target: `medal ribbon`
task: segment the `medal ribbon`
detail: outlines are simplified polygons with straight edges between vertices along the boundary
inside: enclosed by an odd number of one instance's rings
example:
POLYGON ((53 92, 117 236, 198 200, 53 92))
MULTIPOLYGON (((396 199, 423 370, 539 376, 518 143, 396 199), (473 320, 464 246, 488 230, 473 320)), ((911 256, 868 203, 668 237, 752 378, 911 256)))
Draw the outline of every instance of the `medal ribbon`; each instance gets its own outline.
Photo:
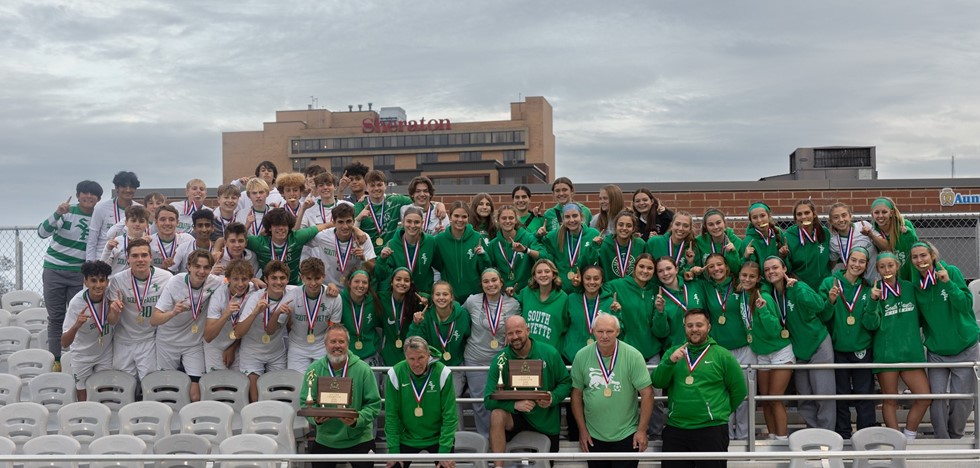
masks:
POLYGON ((566 238, 567 253, 569 260, 569 264, 572 269, 574 269, 581 245, 582 237, 584 233, 584 229, 580 229, 580 231, 576 243, 574 251, 572 250, 571 245, 571 240, 570 236, 566 238))
POLYGON ((326 208, 328 208, 332 209, 336 204, 336 203, 333 204, 328 207, 323 205, 322 198, 318 200, 319 208, 321 216, 321 221, 324 223, 328 222, 327 221, 327 214, 330 211, 326 208))
POLYGON ((595 351, 602 375, 605 381, 607 386, 611 383, 611 378, 618 356, 618 340, 616 340, 614 347, 613 353, 610 359, 609 365, 607 367, 605 364, 600 353, 598 345, 595 347, 595 351))
POLYGON ((686 312, 688 308, 686 304, 688 301, 688 289, 686 283, 683 286, 684 295, 684 299, 683 304, 680 299, 673 294, 666 288, 661 286, 660 291, 665 294, 676 304, 683 310, 686 312))
POLYGON ((729 283, 727 288, 726 293, 724 297, 720 295, 717 288, 715 290, 716 296, 721 307, 722 313, 726 313, 727 304, 727 300, 731 292, 734 281, 729 283))
POLYGON ((847 263, 850 253, 851 246, 853 242, 854 233, 854 229, 853 224, 849 229, 846 243, 842 243, 843 236, 837 235, 837 241, 838 245, 841 252, 841 257, 845 264, 847 263))
POLYGON ((920 288, 924 290, 931 286, 936 284, 937 280, 936 279, 935 270, 931 267, 920 280, 920 288))
POLYGON ((85 291, 84 298, 88 307, 92 312, 92 318, 95 323, 100 336, 103 334, 106 321, 107 309, 106 305, 107 299, 104 295, 101 302, 101 312, 96 310, 94 303, 91 300, 89 292, 85 291))
POLYGON ((193 214, 199 209, 197 205, 191 200, 186 200, 185 202, 184 211, 184 215, 188 216, 193 214))
POLYGON ((519 252, 514 251, 509 259, 507 255, 503 246, 503 242, 497 244, 502 256, 509 267, 511 272, 515 271, 514 270, 514 265, 516 262, 517 253, 519 252))
POLYGON ((268 304, 263 314, 263 329, 266 329, 271 317, 271 312, 278 304, 282 299, 277 300, 273 300, 269 298, 268 292, 267 290, 264 296, 268 304), (275 304, 272 303, 275 302, 275 304))
MULTIPOLYGON (((190 303, 191 307, 192 317, 195 322, 199 315, 204 302, 204 295, 202 291, 196 303, 195 302, 193 293, 193 289, 190 283, 190 278, 188 273, 188 276, 185 276, 185 282, 187 287, 188 293, 188 299, 190 303)), ((203 290, 203 283, 202 288, 203 290)))
POLYGON ((284 202, 284 208, 291 214, 295 216, 298 214, 300 205, 301 204, 297 203, 297 207, 298 208, 294 209, 289 206, 289 204, 288 201, 284 202))
MULTIPOLYGON (((229 287, 228 294, 228 300, 229 304, 233 299, 237 299, 241 300, 240 305, 244 304, 245 297, 248 295, 248 291, 240 296, 234 296, 229 287)), ((238 313, 234 313, 229 315, 229 320, 232 326, 236 324, 241 314, 241 306, 238 313)))
POLYGON ((741 294, 740 302, 741 314, 744 323, 748 331, 751 332, 752 324, 752 310, 750 304, 746 300, 746 294, 744 290, 741 294))
POLYGON ((431 216, 434 208, 433 204, 430 202, 428 207, 425 211, 425 215, 423 219, 423 232, 427 232, 430 221, 431 216))
POLYGON ((762 239, 766 246, 769 246, 771 242, 771 236, 773 235, 773 231, 770 225, 766 228, 768 229, 765 235, 757 228, 755 228, 755 230, 762 239))
POLYGON ((455 321, 451 322, 445 340, 442 336, 439 330, 437 320, 433 320, 433 324, 435 331, 437 337, 441 345, 444 352, 448 350, 448 344, 452 337, 455 325, 455 321))
MULTIPOLYGON (((349 359, 346 359, 343 366, 340 377, 343 378, 347 376, 349 361, 349 359)), ((331 365, 328 362, 327 368, 329 373, 331 377, 337 377, 331 365)))
POLYGON ((896 280, 894 288, 885 281, 882 281, 883 288, 882 293, 882 299, 886 301, 889 295, 894 297, 899 298, 901 294, 900 281, 896 280))
POLYGON ((775 299, 780 313, 781 325, 786 329, 787 315, 787 294, 780 294, 778 290, 774 286, 773 291, 773 295, 775 299))
POLYGON ((498 300, 495 312, 491 313, 489 301, 484 293, 483 304, 488 321, 491 334, 495 337, 499 326, 500 319, 502 315, 503 299, 502 295, 498 300))
POLYGON ((685 353, 688 369, 690 374, 694 374, 693 373, 696 367, 700 364, 702 360, 705 356, 711 345, 709 343, 693 363, 691 360, 690 350, 686 348, 685 353))
MULTIPOLYGON (((849 313, 853 313, 857 301, 860 294, 862 290, 862 285, 859 283, 855 291, 852 301, 848 302, 845 297, 840 297, 844 302, 847 309, 849 313)), ((843 295, 843 285, 839 278, 837 281, 837 285, 840 290, 843 295)))
POLYGON ((142 294, 140 294, 136 278, 135 276, 131 274, 132 289, 133 291, 134 297, 138 311, 138 313, 142 313, 143 304, 146 299, 152 280, 153 272, 153 268, 151 268, 149 277, 147 279, 142 294))
POLYGON ((287 255, 289 245, 288 242, 288 238, 284 243, 282 249, 282 253, 277 258, 275 245, 273 241, 270 236, 269 242, 270 254, 273 259, 278 260, 285 263, 287 255))
POLYGON ((816 229, 814 229, 814 235, 812 235, 807 231, 805 226, 800 226, 799 232, 800 242, 801 245, 805 245, 806 243, 804 239, 808 240, 810 244, 811 243, 817 243, 816 236, 816 229))
POLYGON ((679 246, 676 256, 673 251, 673 243, 668 237, 668 255, 674 259, 676 265, 681 265, 681 260, 684 254, 683 253, 685 249, 686 240, 682 241, 679 246))
POLYGON ((114 224, 118 224, 122 218, 124 214, 124 210, 120 210, 120 207, 118 203, 118 198, 113 199, 113 203, 114 211, 113 209, 114 220, 114 224), (123 211, 123 213, 120 212, 123 211))
POLYGON ((367 205, 369 209, 372 219, 375 224, 377 229, 378 237, 382 237, 383 231, 382 227, 384 219, 384 209, 386 198, 386 194, 380 205, 381 207, 378 213, 375 212, 374 205, 370 200, 371 199, 367 200, 367 205))
POLYGON ((314 307, 311 309, 309 305, 309 297, 306 297, 304 301, 304 305, 308 322, 309 334, 313 334, 314 327, 320 308, 324 294, 325 287, 321 284, 314 307))
POLYGON ((357 338, 360 339, 364 313, 365 301, 362 301, 359 311, 355 308, 355 305, 352 298, 350 302, 351 308, 353 321, 357 338))
POLYGON ((426 387, 431 377, 431 369, 427 373, 425 380, 422 384, 421 389, 416 386, 415 382, 414 375, 410 375, 409 378, 412 387, 413 393, 417 403, 417 407, 421 407, 421 401, 423 397, 426 387))
POLYGON ((174 258, 175 250, 177 246, 177 236, 170 242, 171 247, 168 253, 165 247, 165 243, 157 236, 158 249, 159 247, 161 254, 166 258, 174 258))
POLYGON ((405 254, 407 266, 410 271, 414 274, 415 265, 416 265, 420 249, 420 241, 416 241, 414 245, 414 250, 412 254, 413 255, 409 255, 409 245, 403 235, 402 239, 403 247, 405 254))
POLYGON ((586 295, 583 293, 582 297, 583 301, 583 307, 586 320, 587 329, 590 336, 593 334, 594 323, 597 315, 599 311, 600 298, 598 293, 595 299, 594 306, 590 308, 588 302, 586 295))
POLYGON ((632 239, 629 239, 627 249, 625 253, 625 257, 622 255, 619 243, 618 241, 614 241, 615 251, 616 249, 617 262, 620 268, 619 273, 621 277, 626 277, 627 273, 627 268, 629 263, 629 259, 631 255, 632 246, 633 244, 632 239))
MULTIPOLYGON (((251 226, 252 234, 255 235, 259 235, 262 226, 258 216, 256 216, 257 211, 253 208, 251 208, 254 219, 251 226)), ((265 211, 262 211, 264 216, 265 211)))
POLYGON ((400 338, 401 334, 402 321, 401 321, 404 311, 405 301, 403 300, 397 308, 396 312, 396 302, 393 296, 391 298, 392 312, 393 318, 394 316, 395 334, 396 338, 400 338))
POLYGON ((353 250, 352 245, 354 237, 352 236, 347 242, 347 250, 345 251, 341 249, 341 243, 335 234, 335 244, 337 251, 337 256, 338 267, 342 275, 345 272, 351 256, 353 250))

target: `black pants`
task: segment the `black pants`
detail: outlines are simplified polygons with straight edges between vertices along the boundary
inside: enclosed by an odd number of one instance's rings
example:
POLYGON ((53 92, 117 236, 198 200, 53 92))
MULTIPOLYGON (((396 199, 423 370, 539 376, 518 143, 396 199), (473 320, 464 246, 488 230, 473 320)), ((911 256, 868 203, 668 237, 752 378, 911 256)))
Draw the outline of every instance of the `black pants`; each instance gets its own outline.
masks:
MULTIPOLYGON (((608 452, 638 452, 633 447, 633 440, 634 434, 631 434, 622 440, 606 442, 592 438, 593 446, 588 449, 593 453, 608 452)), ((638 460, 588 460, 588 468, 637 468, 638 464, 638 460)))
MULTIPOLYGON (((852 433, 850 407, 854 405, 857 415, 857 426, 858 430, 876 425, 875 406, 875 400, 836 400, 836 431, 845 439, 849 439, 852 433)), ((860 394, 872 394, 874 389, 874 380, 872 369, 835 369, 836 391, 837 395, 860 394)), ((834 352, 835 358, 835 363, 872 363, 872 352, 870 348, 862 358, 858 358, 854 352, 834 352)))
MULTIPOLYGON (((309 444, 310 448, 310 453, 315 454, 333 455, 356 454, 366 454, 375 449, 376 447, 374 439, 351 447, 339 449, 325 446, 313 441, 309 444)), ((346 462, 339 459, 335 461, 319 461, 311 463, 313 468, 334 468, 339 464, 346 462)), ((352 468, 373 468, 373 462, 350 462, 352 468)))
MULTIPOLYGON (((697 429, 683 429, 672 426, 666 425, 662 433, 662 449, 663 453, 674 452, 727 452, 729 444, 728 425, 720 425, 697 429)), ((727 460, 664 460, 661 464, 661 468, 716 467, 727 467, 727 460)))
MULTIPOLYGON (((418 448, 414 447, 410 447, 402 444, 400 446, 400 453, 407 454, 417 454, 425 451, 431 454, 435 454, 439 453, 439 445, 435 444, 427 447, 422 447, 418 448)), ((412 462, 408 461, 402 461, 401 464, 402 468, 409 468, 412 462)), ((438 465, 438 462, 434 462, 434 464, 438 465)))

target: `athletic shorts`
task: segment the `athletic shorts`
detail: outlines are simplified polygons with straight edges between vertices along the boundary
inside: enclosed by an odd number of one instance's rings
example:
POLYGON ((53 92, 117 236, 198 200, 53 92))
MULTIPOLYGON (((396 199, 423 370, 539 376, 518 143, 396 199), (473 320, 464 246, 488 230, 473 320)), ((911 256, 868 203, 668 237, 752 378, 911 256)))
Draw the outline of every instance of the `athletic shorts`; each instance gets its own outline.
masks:
POLYGON ((795 356, 791 345, 787 345, 786 347, 769 354, 761 355, 763 354, 758 355, 758 364, 763 365, 788 364, 795 363, 795 356))
POLYGON ((150 373, 158 370, 155 341, 152 338, 147 340, 133 343, 129 343, 118 340, 113 340, 113 368, 133 375, 137 375, 140 380, 150 373))
POLYGON ((84 357, 78 356, 73 356, 71 365, 73 375, 76 385, 76 390, 84 390, 87 379, 94 373, 99 371, 113 369, 113 358, 112 353, 105 353, 90 361, 84 357))
POLYGON ((165 344, 161 343, 156 346, 157 356, 157 363, 161 370, 174 370, 183 368, 184 373, 191 377, 199 377, 203 375, 205 370, 205 365, 203 347, 200 343, 193 346, 181 348, 173 348, 165 344))

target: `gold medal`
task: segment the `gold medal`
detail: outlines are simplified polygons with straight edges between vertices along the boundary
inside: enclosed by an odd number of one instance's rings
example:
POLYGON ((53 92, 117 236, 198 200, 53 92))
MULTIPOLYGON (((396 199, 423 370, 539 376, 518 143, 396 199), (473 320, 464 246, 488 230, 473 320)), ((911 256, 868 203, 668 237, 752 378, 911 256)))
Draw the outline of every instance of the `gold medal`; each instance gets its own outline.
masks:
POLYGON ((359 340, 355 342, 355 349, 360 350, 363 348, 363 343, 359 340))
POLYGON ((314 334, 311 333, 307 335, 307 343, 312 344, 315 342, 315 338, 314 334))
POLYGON ((603 391, 603 396, 608 398, 612 396, 612 390, 610 387, 606 386, 603 391))
POLYGON ((595 342, 596 341, 592 338, 589 338, 587 341, 587 345, 593 345, 595 342))
POLYGON ((269 344, 271 340, 271 339, 270 335, 266 334, 264 334, 261 339, 263 344, 269 344))
POLYGON ((852 316, 848 316, 846 321, 847 325, 854 325, 856 322, 855 318, 852 316))
POLYGON ((400 339, 396 339, 394 345, 395 343, 395 347, 400 349, 403 345, 403 341, 400 339))
POLYGON ((790 333, 788 329, 783 329, 780 334, 781 338, 786 339, 790 337, 790 333))
POLYGON ((691 385, 694 383, 694 379, 692 375, 688 375, 685 379, 685 384, 690 385, 691 385))
POLYGON ((378 237, 375 242, 376 246, 382 246, 384 242, 382 237, 378 237))
POLYGON ((443 353, 443 356, 442 356, 445 361, 447 361, 451 359, 451 353, 450 353, 447 351, 443 353))
POLYGON ((575 276, 575 272, 574 271, 570 271, 569 273, 568 271, 567 277, 569 280, 573 280, 575 276))
POLYGON ((191 333, 193 334, 197 334, 199 331, 199 327, 197 324, 193 324, 191 328, 191 333))
POLYGON ((752 336, 753 335, 749 334, 747 336, 747 341, 750 345, 752 342, 752 336))
POLYGON ((233 329, 229 334, 229 338, 232 340, 236 340, 237 338, 235 333, 233 329))
POLYGON ((103 345, 103 341, 102 336, 99 336, 98 338, 98 342, 99 346, 101 346, 103 345))
POLYGON ((514 272, 512 271, 508 273, 508 280, 513 281, 515 278, 514 272))
POLYGON ((421 407, 417 407, 414 412, 415 417, 422 417, 424 413, 422 408, 421 407))
POLYGON ((137 317, 136 322, 139 324, 143 324, 144 322, 144 317, 141 315, 137 317))
POLYGON ((497 349, 499 346, 499 341, 495 339, 492 339, 490 342, 490 347, 493 349, 497 349))
POLYGON ((727 320, 724 314, 718 317, 718 323, 719 325, 723 325, 725 324, 727 320))

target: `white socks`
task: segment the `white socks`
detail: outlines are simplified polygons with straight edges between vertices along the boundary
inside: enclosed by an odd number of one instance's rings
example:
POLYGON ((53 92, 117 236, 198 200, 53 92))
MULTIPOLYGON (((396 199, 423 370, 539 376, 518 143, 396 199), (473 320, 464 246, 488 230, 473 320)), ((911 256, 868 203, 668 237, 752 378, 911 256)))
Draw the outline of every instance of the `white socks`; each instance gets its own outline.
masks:
POLYGON ((917 431, 911 431, 907 429, 906 429, 902 431, 907 440, 915 440, 917 435, 917 431))

